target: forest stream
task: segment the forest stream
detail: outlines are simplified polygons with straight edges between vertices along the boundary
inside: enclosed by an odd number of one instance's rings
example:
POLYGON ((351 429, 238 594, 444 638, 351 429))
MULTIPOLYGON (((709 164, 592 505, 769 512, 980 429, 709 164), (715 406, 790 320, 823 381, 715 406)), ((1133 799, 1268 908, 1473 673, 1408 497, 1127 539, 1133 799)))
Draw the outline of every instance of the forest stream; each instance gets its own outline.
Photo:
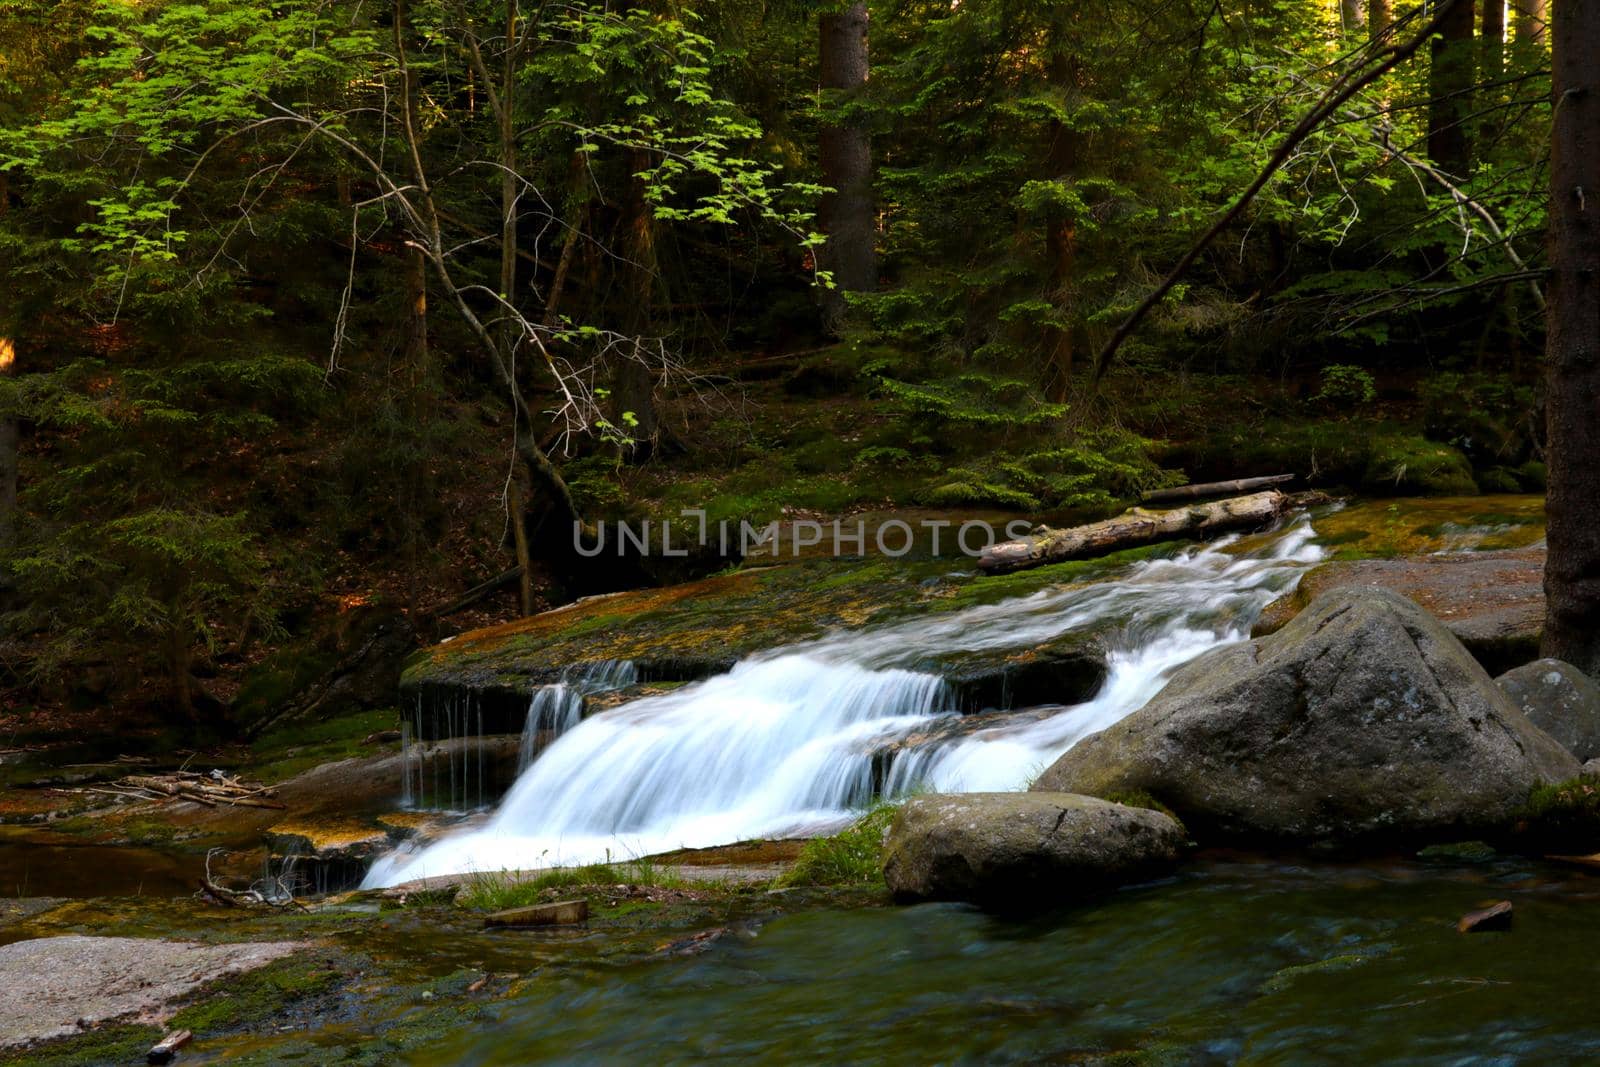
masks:
MULTIPOLYGON (((0 842, 0 871, 14 900, 0 914, 0 945, 73 932, 221 941, 297 938, 314 951, 267 967, 235 1008, 281 1021, 213 1036, 185 1056, 193 1061, 322 1061, 335 1050, 425 1063, 564 1061, 575 1047, 600 1060, 754 1058, 770 1061, 1350 1062, 1568 1062, 1600 1048, 1580 972, 1600 946, 1600 878, 1582 866, 1530 858, 1472 842, 1354 860, 1332 852, 1292 855, 1204 849, 1177 871, 1068 908, 1010 916, 943 902, 891 909, 881 887, 768 885, 796 853, 781 840, 838 831, 869 805, 920 791, 1019 790, 1076 741, 1141 707, 1177 666, 1213 646, 1247 637, 1264 609, 1330 556, 1494 559, 1539 537, 1525 497, 1455 506, 1435 501, 1325 508, 1269 532, 1180 548, 1005 600, 833 634, 751 655, 725 673, 585 713, 586 701, 638 684, 632 671, 608 662, 533 691, 516 784, 482 812, 436 810, 429 843, 376 851, 362 891, 307 897, 308 910, 265 913, 202 907, 184 898, 203 862, 183 839, 97 845, 67 831, 9 826, 0 842), (1078 630, 1110 635, 1107 677, 1079 703, 963 716, 945 679, 910 667, 935 653, 1046 645, 1078 630), (591 922, 580 928, 485 931, 459 900, 494 893, 504 870, 551 867, 611 862, 616 885, 564 890, 591 898, 591 922), (1499 897, 1516 902, 1516 933, 1462 938, 1457 917, 1499 897)), ((413 739, 392 767, 390 818, 428 816, 413 739)), ((68 1040, 61 1054, 93 1058, 148 1036, 125 1023, 68 1040)), ((190 1018, 235 996, 221 987, 185 1010, 190 1018)))

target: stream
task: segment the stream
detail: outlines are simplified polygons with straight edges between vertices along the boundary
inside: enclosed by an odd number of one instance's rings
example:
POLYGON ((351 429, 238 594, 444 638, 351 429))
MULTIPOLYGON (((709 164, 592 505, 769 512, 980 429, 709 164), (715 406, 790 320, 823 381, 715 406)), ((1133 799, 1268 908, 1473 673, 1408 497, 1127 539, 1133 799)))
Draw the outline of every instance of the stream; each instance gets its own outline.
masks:
POLYGON ((1592 1062, 1600 1055, 1600 1022, 1593 1013, 1593 951, 1600 942, 1600 878, 1508 857, 1480 864, 1433 864, 1411 859, 1310 865, 1209 853, 1170 878, 1064 913, 1016 922, 957 905, 803 912, 738 930, 698 956, 547 975, 485 1019, 458 1045, 418 1058, 426 1063, 689 1062, 1229 1064, 1558 1064, 1592 1062), (1509 935, 1460 935, 1455 916, 1497 895, 1516 901, 1517 929, 1509 935))
POLYGON ((840 825, 879 795, 893 798, 920 789, 944 792, 1020 790, 1076 741, 1115 722, 1148 702, 1174 668, 1208 649, 1245 638, 1260 610, 1325 555, 1304 516, 1267 537, 1221 540, 1168 558, 1137 562, 1109 579, 1046 589, 1029 596, 869 630, 844 632, 744 659, 727 673, 574 721, 570 712, 550 716, 551 695, 535 693, 530 717, 570 725, 531 761, 486 824, 447 837, 419 851, 397 851, 375 863, 364 885, 376 888, 435 875, 603 862, 762 837, 804 835, 840 825), (939 729, 960 717, 951 689, 940 677, 910 668, 935 653, 1027 649, 1075 633, 1098 635, 1110 645, 1108 678, 1093 698, 938 741, 939 729))

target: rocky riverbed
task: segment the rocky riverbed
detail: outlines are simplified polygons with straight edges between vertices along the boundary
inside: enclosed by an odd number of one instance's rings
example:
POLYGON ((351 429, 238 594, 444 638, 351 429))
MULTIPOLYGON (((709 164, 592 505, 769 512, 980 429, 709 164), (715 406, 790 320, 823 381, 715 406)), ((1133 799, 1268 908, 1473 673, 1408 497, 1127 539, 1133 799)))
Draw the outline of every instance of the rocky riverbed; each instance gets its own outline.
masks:
MULTIPOLYGON (((376 855, 483 822, 483 812, 406 810, 401 789, 459 774, 489 804, 515 775, 525 738, 490 730, 402 747, 395 713, 290 726, 248 748, 170 758, 29 742, 5 759, 0 797, 0 973, 29 976, 0 1033, 0 1062, 127 1063, 172 1029, 193 1031, 184 1059, 277 1063, 287 1058, 505 1062, 558 1058, 567 1050, 776 1056, 799 1040, 792 1019, 834 1018, 825 1041, 808 1022, 808 1047, 873 1059, 960 1055, 1051 1056, 1081 1062, 1217 1062, 1324 1051, 1330 1034, 1360 1063, 1376 1053, 1328 1008, 1385 1013, 1445 1061, 1480 1038, 1519 1060, 1596 1042, 1541 956, 1579 959, 1600 950, 1600 929, 1578 917, 1596 893, 1600 787, 1576 776, 1600 734, 1600 690, 1562 664, 1520 664, 1541 534, 1527 499, 1441 503, 1358 505, 1316 519, 1331 561, 1306 576, 1248 642, 1221 647, 1179 670, 1151 705, 1070 749, 1029 794, 921 798, 813 842, 761 842, 569 869, 438 877, 379 891, 348 891, 376 855), (115 797, 117 781, 181 765, 219 769, 260 787, 263 807, 115 797), (581 926, 487 931, 491 911, 581 899, 589 916, 581 926), (195 894, 207 871, 222 886, 296 885, 302 899, 254 904, 195 894), (1509 933, 1456 934, 1463 914, 1505 900, 1515 907, 1509 933), (835 980, 751 1002, 750 984, 816 982, 831 955, 835 980), (1485 1009, 1513 1022, 1514 1039, 1478 1033, 1485 1009), (834 996, 844 973, 877 977, 849 996, 834 996), (1190 1011, 1169 995, 1172 987, 1209 990, 1190 1011), (892 897, 982 904, 925 904, 893 911, 892 897), (889 1023, 919 1003, 917 1028, 889 1023), (1496 685, 1484 668, 1517 667, 1496 685), (630 1037, 606 1025, 622 1012, 630 1037)), ((648 595, 634 613, 616 597, 434 653, 411 678, 497 678, 626 654, 683 664, 714 618, 733 627, 718 655, 839 626, 877 626, 920 613, 955 612, 1115 575, 1136 561, 1116 559, 998 579, 888 572, 821 561, 648 595), (799 629, 755 625, 774 606, 799 629)), ((906 746, 972 741, 1005 720, 1038 724, 1054 713, 1014 698, 1031 684, 1077 700, 1050 644, 992 649, 946 667, 970 673, 978 714, 911 734, 906 746)), ((586 699, 586 715, 628 699, 626 688, 586 699)), ((1073 639, 1069 657, 1092 657, 1106 647, 1073 639)), ((1222 549, 1248 555, 1256 540, 1246 536, 1222 549)))

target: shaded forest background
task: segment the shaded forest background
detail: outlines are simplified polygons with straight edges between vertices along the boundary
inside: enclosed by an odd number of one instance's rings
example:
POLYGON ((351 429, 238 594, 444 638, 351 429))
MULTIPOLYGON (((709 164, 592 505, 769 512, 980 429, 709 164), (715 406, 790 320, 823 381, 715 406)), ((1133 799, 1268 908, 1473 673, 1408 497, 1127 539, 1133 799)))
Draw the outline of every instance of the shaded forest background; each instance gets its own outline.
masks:
POLYGON ((1432 10, 1389 2, 797 2, 523 3, 0 0, 0 697, 13 709, 139 711, 201 731, 251 730, 289 710, 392 698, 388 666, 421 642, 591 593, 718 570, 728 559, 585 561, 572 552, 572 525, 706 508, 712 521, 908 507, 1101 514, 1161 484, 1284 472, 1370 494, 1541 491, 1545 486, 1540 371, 1551 101, 1543 0, 1451 4, 1416 54, 1345 101, 1296 148, 1103 369, 1095 358, 1127 315, 1258 175, 1303 115, 1429 23, 1432 10))

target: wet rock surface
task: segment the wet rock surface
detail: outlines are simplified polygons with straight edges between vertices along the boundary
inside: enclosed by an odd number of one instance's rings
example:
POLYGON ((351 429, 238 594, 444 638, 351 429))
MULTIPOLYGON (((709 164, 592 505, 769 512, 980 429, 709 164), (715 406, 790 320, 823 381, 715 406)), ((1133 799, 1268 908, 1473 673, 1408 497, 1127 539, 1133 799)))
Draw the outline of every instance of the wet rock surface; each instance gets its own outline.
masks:
POLYGON ((1388 589, 1418 603, 1448 629, 1490 673, 1499 673, 1536 658, 1544 620, 1543 568, 1545 553, 1541 547, 1510 551, 1435 555, 1407 558, 1332 561, 1312 569, 1302 577, 1296 589, 1270 604, 1251 631, 1258 638, 1278 631, 1320 596, 1337 589, 1388 589))
POLYGON ((1496 679, 1496 683, 1531 721, 1562 744, 1580 761, 1592 761, 1600 756, 1600 688, 1579 669, 1561 660, 1544 658, 1507 672, 1496 679))
POLYGON ((1142 790, 1174 809, 1202 838, 1337 843, 1420 837, 1506 825, 1535 785, 1571 778, 1580 766, 1559 744, 1528 721, 1446 628, 1414 603, 1387 589, 1339 588, 1319 598, 1278 634, 1208 652, 1184 666, 1146 707, 1071 749, 1041 776, 1034 789, 1095 794, 1142 790))
POLYGON ((7 992, 0 1000, 0 1049, 73 1034, 86 1027, 111 1020, 133 1018, 143 1022, 158 1022, 170 1015, 169 1004, 213 980, 250 971, 303 948, 302 943, 285 941, 213 945, 142 938, 69 935, 23 941, 0 947, 0 982, 7 992))
POLYGON ((1080 900, 1117 885, 1148 878, 1174 867, 1185 840, 1184 830, 1171 818, 1158 812, 1079 795, 1033 792, 918 796, 907 802, 890 827, 885 850, 885 880, 900 900, 962 900, 1003 907, 1040 907, 1080 900))
MULTIPOLYGON (((677 586, 589 598, 554 611, 465 634, 418 654, 401 679, 402 707, 419 722, 417 736, 433 738, 468 732, 500 733, 520 731, 534 690, 602 662, 629 661, 637 684, 674 684, 724 673, 749 654, 845 631, 949 614, 1106 574, 1132 561, 1181 548, 1175 544, 1122 553, 1096 561, 1059 564, 1018 575, 979 576, 962 560, 802 561, 755 567, 677 586)), ((971 711, 1077 700, 1094 690, 1106 673, 1106 649, 1101 633, 1083 628, 1044 639, 1022 635, 1011 645, 958 650, 904 648, 892 665, 947 675, 963 709, 971 711)), ((606 697, 590 696, 589 712, 606 707, 606 697)), ((1120 620, 1107 619, 1104 630, 1114 630, 1120 620)))

